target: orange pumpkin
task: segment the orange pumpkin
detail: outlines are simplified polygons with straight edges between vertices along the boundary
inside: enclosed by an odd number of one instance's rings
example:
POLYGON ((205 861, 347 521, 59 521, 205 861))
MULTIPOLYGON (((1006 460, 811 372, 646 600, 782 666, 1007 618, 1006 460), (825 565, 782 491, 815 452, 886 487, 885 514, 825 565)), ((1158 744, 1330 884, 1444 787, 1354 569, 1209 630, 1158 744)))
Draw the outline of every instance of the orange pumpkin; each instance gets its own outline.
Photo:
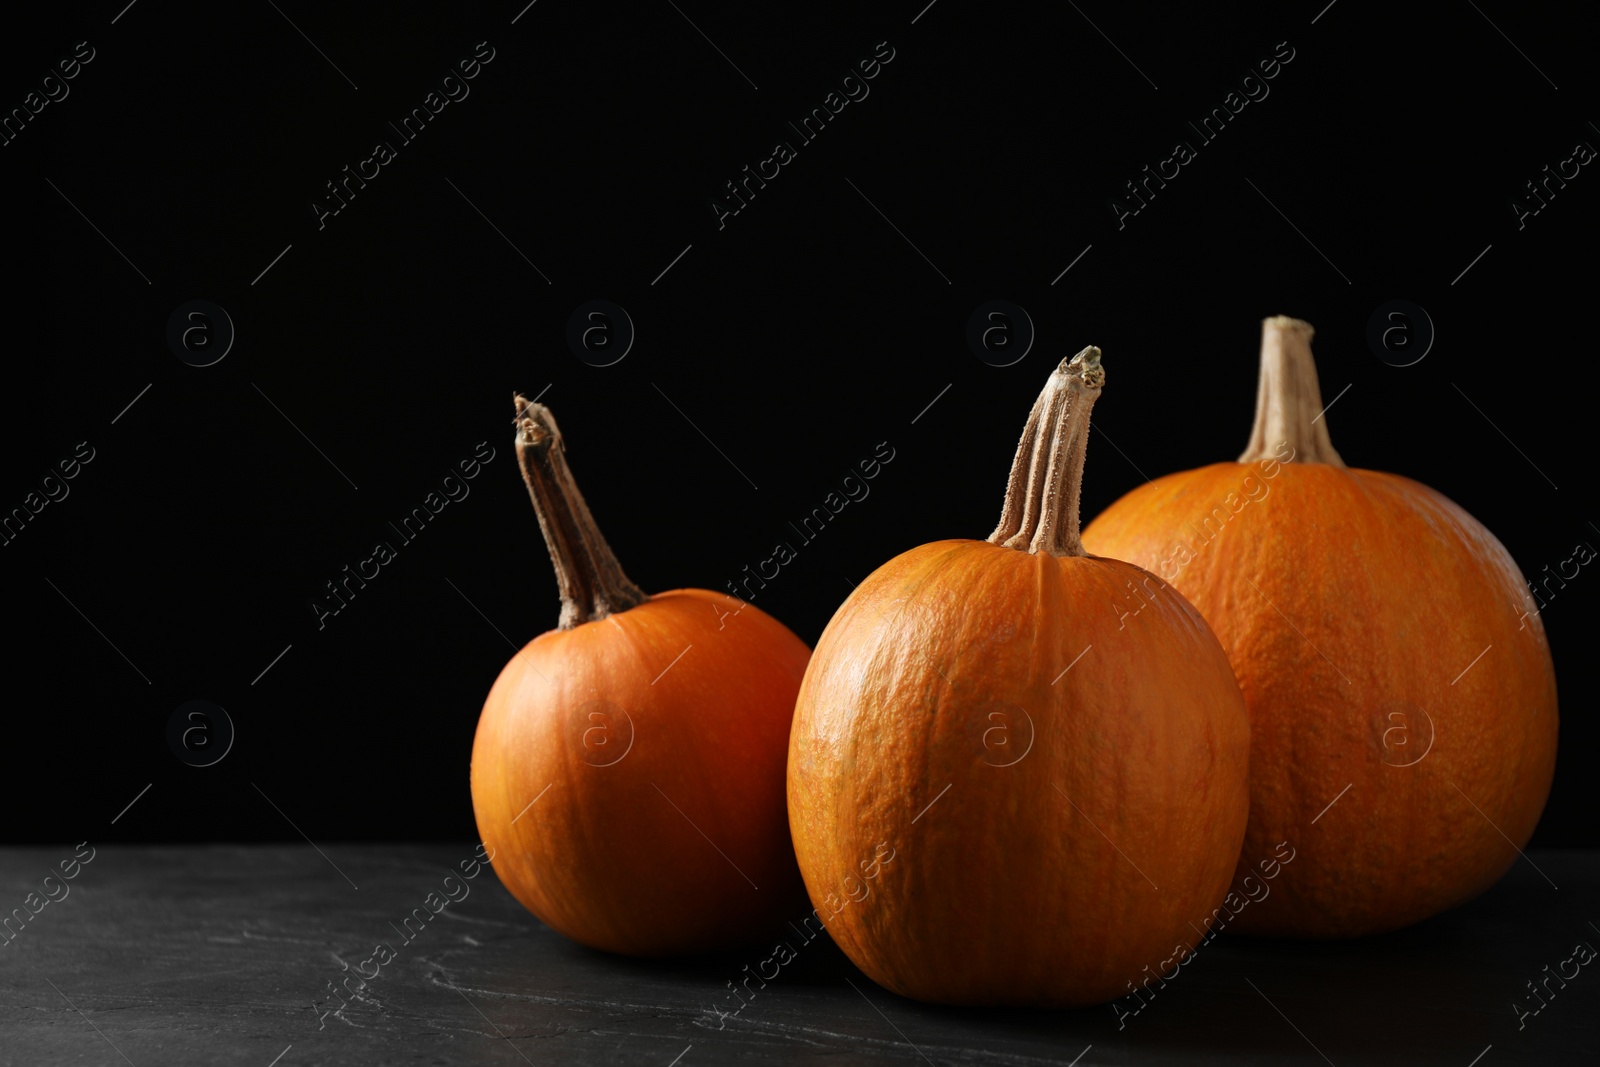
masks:
POLYGON ((627 579, 596 525, 566 465, 562 438, 549 409, 518 397, 518 456, 556 569, 562 600, 561 626, 534 639, 505 666, 488 696, 475 735, 470 784, 477 825, 502 884, 552 929, 591 947, 642 957, 706 951, 747 943, 778 925, 804 897, 788 837, 784 790, 786 747, 794 700, 809 654, 805 644, 773 617, 728 596, 694 588, 647 596, 627 579))
POLYGON ((1331 446, 1310 348, 1311 326, 1281 315, 1264 321, 1258 408, 1250 445, 1239 460, 1166 476, 1126 494, 1084 530, 1086 547, 1139 562, 1176 587, 1205 614, 1232 658, 1252 719, 1250 825, 1238 866, 1241 876, 1287 839, 1298 855, 1267 899, 1244 910, 1233 929, 1302 938, 1353 936, 1401 928, 1470 899, 1497 881, 1532 834, 1548 794, 1557 750, 1557 700, 1552 662, 1539 617, 1521 607, 1529 598, 1517 564, 1488 530, 1440 493, 1395 474, 1348 468, 1331 446))
POLYGON ((1238 686, 1217 640, 1191 605, 1132 564, 1086 555, 1078 540, 1078 501, 1090 409, 1104 379, 1099 350, 1091 347, 1056 369, 1034 407, 1015 459, 1000 525, 987 540, 945 540, 914 548, 878 568, 839 608, 819 641, 801 688, 789 753, 789 812, 796 853, 818 916, 847 955, 873 980, 902 995, 941 1003, 1076 1006, 1104 1002, 1128 991, 1144 970, 1184 955, 1227 890, 1247 816, 1248 724, 1238 686), (1120 607, 1134 600, 1148 605, 1133 618, 1120 607))

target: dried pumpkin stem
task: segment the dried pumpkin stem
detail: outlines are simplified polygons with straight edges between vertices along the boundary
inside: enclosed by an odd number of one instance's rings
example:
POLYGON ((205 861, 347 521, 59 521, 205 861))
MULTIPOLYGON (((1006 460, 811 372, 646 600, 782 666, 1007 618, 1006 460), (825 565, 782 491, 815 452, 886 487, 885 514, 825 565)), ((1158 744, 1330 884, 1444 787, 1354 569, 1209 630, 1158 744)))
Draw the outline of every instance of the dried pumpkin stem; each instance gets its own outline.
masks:
POLYGON ((1304 321, 1281 315, 1263 319, 1257 406, 1250 442, 1238 461, 1245 464, 1268 458, 1281 459, 1282 445, 1290 445, 1294 462, 1321 463, 1342 468, 1346 466, 1331 444, 1311 344, 1315 329, 1304 321))
POLYGON ((563 437, 550 410, 515 393, 518 460, 554 565, 562 605, 559 628, 565 630, 626 610, 648 599, 648 595, 628 579, 594 520, 565 460, 563 437))
POLYGON ((1000 523, 987 540, 998 545, 1057 556, 1086 556, 1080 540, 1079 502, 1092 405, 1100 394, 1105 378, 1099 348, 1091 346, 1057 366, 1034 405, 1016 451, 1000 523))

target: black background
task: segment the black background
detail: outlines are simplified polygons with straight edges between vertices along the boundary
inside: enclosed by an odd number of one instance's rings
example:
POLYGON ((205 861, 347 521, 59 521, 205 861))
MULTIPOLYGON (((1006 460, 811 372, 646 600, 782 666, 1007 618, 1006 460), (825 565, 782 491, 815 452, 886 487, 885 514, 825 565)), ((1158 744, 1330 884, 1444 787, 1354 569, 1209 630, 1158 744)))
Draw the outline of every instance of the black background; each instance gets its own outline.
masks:
MULTIPOLYGON (((0 156, 9 266, 0 508, 17 507, 50 465, 87 439, 96 459, 0 553, 7 618, 3 785, 8 840, 299 839, 284 816, 313 839, 473 837, 467 770, 476 714, 514 645, 555 625, 558 606, 548 560, 511 451, 512 389, 542 396, 560 418, 574 469, 626 570, 645 589, 717 588, 757 561, 882 441, 895 460, 755 601, 812 644, 851 583, 916 543, 991 530, 1018 432, 1044 377, 1062 356, 1098 343, 1109 368, 1085 485, 1086 518, 1152 475, 1234 457, 1248 438, 1260 318, 1282 312, 1314 322, 1324 395, 1334 442, 1350 465, 1391 470, 1435 486, 1487 524, 1530 576, 1600 538, 1579 426, 1591 419, 1592 247, 1600 185, 1588 166, 1520 231, 1509 201, 1581 139, 1597 145, 1591 29, 1581 6, 1363 3, 1219 6, 894 4, 571 3, 495 4, 235 5, 111 0, 0 33, 0 106, 10 109, 85 38, 97 56, 0 156), (855 102, 720 231, 707 203, 882 40, 896 53, 855 102), (308 603, 485 439, 497 452, 470 489, 320 631, 308 603), (1171 146, 1282 40, 1295 59, 1122 230, 1108 201, 1171 146), (309 205, 485 39, 494 61, 323 230, 309 205), (191 698, 223 705, 239 731, 228 758, 204 770, 182 765, 166 747, 167 716, 191 698), (563 341, 569 312, 596 297, 627 308, 638 338, 623 362, 600 369, 576 359, 563 341), (1038 331, 1031 354, 1005 369, 984 364, 964 341, 971 310, 998 297, 1026 307, 1038 331), (166 347, 168 314, 196 297, 225 306, 238 331, 226 360, 195 369, 166 347), (1414 367, 1390 367, 1365 342, 1368 315, 1393 298, 1422 305, 1438 330, 1432 351, 1414 367)), ((1595 746, 1594 610, 1600 582, 1585 569, 1545 609, 1565 720, 1555 788, 1535 844, 1595 844, 1584 773, 1595 746)))

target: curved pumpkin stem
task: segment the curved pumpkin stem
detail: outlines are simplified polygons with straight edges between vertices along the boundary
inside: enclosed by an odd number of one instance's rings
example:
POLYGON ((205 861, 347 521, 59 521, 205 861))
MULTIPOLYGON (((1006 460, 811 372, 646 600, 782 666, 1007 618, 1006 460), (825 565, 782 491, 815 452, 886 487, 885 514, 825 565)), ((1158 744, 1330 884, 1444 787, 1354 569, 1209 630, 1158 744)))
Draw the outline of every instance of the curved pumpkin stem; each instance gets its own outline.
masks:
POLYGON ((1091 345, 1057 367, 1034 404, 1014 458, 1000 523, 987 540, 991 543, 1035 553, 1043 552, 1057 556, 1087 556, 1079 538, 1080 526, 1079 503, 1092 405, 1100 394, 1105 379, 1100 350, 1091 345))
POLYGON ((628 579, 595 522, 565 460, 563 438, 550 409, 514 393, 517 416, 516 454, 555 568, 562 605, 559 627, 563 631, 633 607, 648 599, 648 595, 628 579))
POLYGON ((1291 460, 1307 463, 1322 463, 1342 468, 1347 466, 1331 444, 1310 343, 1315 330, 1308 322, 1280 315, 1263 319, 1257 406, 1250 442, 1238 462, 1249 463, 1268 458, 1282 459, 1280 453, 1284 443, 1292 447, 1291 460))

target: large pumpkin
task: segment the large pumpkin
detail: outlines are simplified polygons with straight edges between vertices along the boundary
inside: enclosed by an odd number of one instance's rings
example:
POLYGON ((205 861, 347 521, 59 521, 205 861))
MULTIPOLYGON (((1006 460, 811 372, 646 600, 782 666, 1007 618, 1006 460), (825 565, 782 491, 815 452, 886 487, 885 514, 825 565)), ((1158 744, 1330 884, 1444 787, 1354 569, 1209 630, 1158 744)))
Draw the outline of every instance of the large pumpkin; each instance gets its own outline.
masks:
POLYGON ((563 605, 560 627, 535 638, 505 666, 485 702, 472 750, 471 789, 477 824, 499 879, 518 900, 550 927, 591 947, 642 957, 738 947, 780 927, 805 898, 788 838, 784 788, 785 762, 793 702, 809 654, 804 644, 776 619, 727 595, 692 588, 648 596, 626 578, 570 475, 559 430, 547 408, 518 398, 518 455, 556 568, 563 605))
POLYGON ((1249 447, 1239 460, 1161 477, 1118 500, 1083 532, 1088 549, 1137 561, 1180 590, 1204 614, 1228 651, 1252 714, 1251 821, 1239 863, 1241 876, 1287 839, 1298 855, 1267 899, 1246 909, 1230 929, 1308 938, 1352 936, 1399 928, 1461 903, 1485 890, 1515 861, 1539 819, 1552 780, 1557 738, 1556 685, 1545 634, 1519 569, 1499 540, 1460 507, 1428 487, 1394 474, 1348 468, 1331 446, 1311 354, 1309 324, 1281 316, 1264 321, 1257 417, 1249 447))
POLYGON ((1240 693, 1218 641, 1191 605, 1135 565, 1086 555, 1078 541, 1078 496, 1091 407, 1103 381, 1099 349, 1090 348, 1056 369, 1034 408, 1015 459, 1000 525, 987 540, 941 540, 906 552, 878 568, 839 608, 820 639, 800 690, 789 754, 789 810, 795 849, 817 914, 844 952, 873 980, 903 995, 941 1003, 1078 1006, 1108 1001, 1189 951, 1228 887, 1246 819, 1248 725, 1240 693), (1149 606, 1130 618, 1130 592, 1149 606))

